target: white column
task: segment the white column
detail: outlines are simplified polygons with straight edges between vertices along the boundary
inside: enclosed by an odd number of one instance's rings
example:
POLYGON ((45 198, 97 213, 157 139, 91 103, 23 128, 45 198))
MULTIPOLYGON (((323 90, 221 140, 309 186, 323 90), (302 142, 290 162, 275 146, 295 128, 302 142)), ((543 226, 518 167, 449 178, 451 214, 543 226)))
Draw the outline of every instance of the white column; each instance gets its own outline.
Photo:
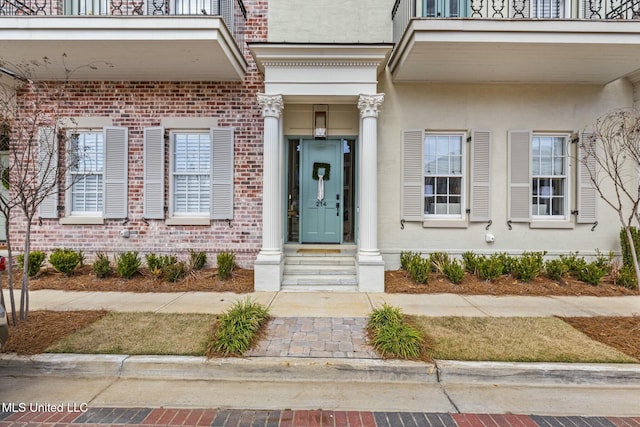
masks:
POLYGON ((360 197, 359 216, 358 276, 359 290, 367 292, 384 292, 384 264, 378 246, 378 218, 377 181, 378 177, 377 168, 377 118, 384 99, 384 94, 374 94, 372 95, 360 95, 358 103, 361 119, 361 139, 359 193, 360 197))
POLYGON ((281 199, 280 177, 281 173, 280 160, 281 131, 280 120, 283 108, 283 100, 281 95, 272 95, 258 94, 258 103, 262 109, 264 119, 263 178, 262 246, 256 260, 254 274, 255 274, 254 287, 256 291, 276 291, 280 289, 284 260, 282 246, 280 209, 281 199))

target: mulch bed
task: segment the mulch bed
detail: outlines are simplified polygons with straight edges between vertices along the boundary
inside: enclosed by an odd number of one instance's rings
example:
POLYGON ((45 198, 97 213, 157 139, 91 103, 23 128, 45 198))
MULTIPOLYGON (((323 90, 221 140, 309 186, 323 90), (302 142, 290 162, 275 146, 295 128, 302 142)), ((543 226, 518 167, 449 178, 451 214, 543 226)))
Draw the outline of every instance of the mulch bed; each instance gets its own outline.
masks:
POLYGON ((621 352, 640 360, 640 314, 632 317, 580 317, 566 318, 562 317, 560 318, 592 339, 603 343, 615 348, 621 352))
POLYGON ((9 337, 4 349, 5 352, 14 352, 19 354, 30 355, 42 353, 47 348, 56 341, 68 335, 93 323, 108 314, 108 311, 35 311, 28 314, 28 321, 19 322, 17 327, 12 326, 10 321, 9 337))

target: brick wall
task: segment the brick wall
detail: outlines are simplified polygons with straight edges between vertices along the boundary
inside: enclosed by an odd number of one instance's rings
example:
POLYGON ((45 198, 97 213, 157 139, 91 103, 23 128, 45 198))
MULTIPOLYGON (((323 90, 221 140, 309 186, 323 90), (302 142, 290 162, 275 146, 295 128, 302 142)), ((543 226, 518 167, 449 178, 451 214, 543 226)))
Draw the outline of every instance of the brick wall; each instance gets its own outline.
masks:
MULTIPOLYGON (((57 247, 69 247, 83 250, 90 260, 97 251, 111 254, 128 250, 137 250, 143 253, 186 253, 190 249, 208 252, 210 263, 215 261, 215 253, 224 250, 235 252, 238 264, 244 267, 251 267, 262 241, 262 175, 263 117, 256 101, 256 94, 264 89, 263 81, 245 45, 245 57, 250 66, 244 82, 118 82, 100 81, 65 83, 65 102, 59 104, 57 115, 63 117, 109 116, 115 126, 127 127, 129 131, 128 200, 129 222, 106 220, 104 225, 60 225, 58 219, 35 220, 32 227, 32 248, 49 251, 57 247), (235 127, 235 147, 234 218, 230 226, 226 221, 212 221, 210 226, 166 226, 163 220, 143 220, 143 131, 144 127, 159 126, 162 117, 217 117, 219 126, 235 127), (120 237, 120 230, 130 229, 131 238, 120 237)), ((267 41, 267 0, 244 0, 248 11, 245 41, 267 41)), ((26 221, 21 216, 13 216, 11 222, 11 237, 14 247, 19 251, 22 247, 26 221)), ((20 97, 23 105, 34 99, 34 94, 26 93, 20 97)), ((60 194, 60 204, 64 204, 64 195, 60 194)), ((168 199, 168 184, 164 192, 168 199)))

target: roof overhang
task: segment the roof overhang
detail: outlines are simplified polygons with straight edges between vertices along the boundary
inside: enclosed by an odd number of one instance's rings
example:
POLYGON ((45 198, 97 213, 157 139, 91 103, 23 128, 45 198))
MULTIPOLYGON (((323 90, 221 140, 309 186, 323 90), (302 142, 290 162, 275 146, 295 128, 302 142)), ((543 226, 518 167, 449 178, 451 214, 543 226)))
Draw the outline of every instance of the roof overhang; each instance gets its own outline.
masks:
POLYGON ((81 16, 71 17, 65 16, 21 17, 0 17, 0 57, 5 68, 35 80, 61 80, 162 81, 241 81, 246 74, 247 63, 222 18, 211 16, 184 17, 176 16, 125 16, 121 17, 81 16))
POLYGON ((556 83, 605 84, 631 74, 640 69, 640 21, 547 20, 499 19, 423 19, 412 19, 390 58, 389 66, 394 82, 513 83, 556 83))
POLYGON ((360 94, 377 94, 378 75, 385 69, 393 44, 343 44, 329 43, 325 44, 307 43, 249 43, 250 50, 265 80, 265 94, 282 94, 286 102, 342 103, 350 103, 355 101, 360 94))

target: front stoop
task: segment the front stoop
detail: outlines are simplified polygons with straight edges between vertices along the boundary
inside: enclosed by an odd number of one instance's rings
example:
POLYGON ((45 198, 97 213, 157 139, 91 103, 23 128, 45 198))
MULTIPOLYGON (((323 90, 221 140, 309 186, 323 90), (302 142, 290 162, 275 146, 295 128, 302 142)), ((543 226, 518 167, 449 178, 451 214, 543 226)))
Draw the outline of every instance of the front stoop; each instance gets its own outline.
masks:
POLYGON ((355 258, 355 248, 342 246, 336 247, 299 247, 286 248, 285 255, 284 273, 281 290, 286 291, 357 291, 358 287, 356 263, 355 258))

